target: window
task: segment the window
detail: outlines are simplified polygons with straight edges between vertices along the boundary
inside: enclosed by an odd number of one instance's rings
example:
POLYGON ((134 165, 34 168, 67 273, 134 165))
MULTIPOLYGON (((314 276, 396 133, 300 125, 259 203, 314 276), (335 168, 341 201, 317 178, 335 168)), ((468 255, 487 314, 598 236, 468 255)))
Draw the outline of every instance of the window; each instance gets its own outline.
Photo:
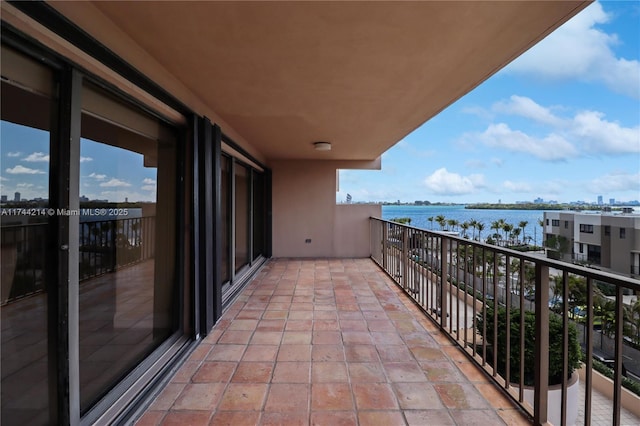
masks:
POLYGON ((568 229, 569 221, 565 220, 564 223, 564 228, 567 229, 568 229))
POLYGON ((626 237, 626 229, 624 228, 620 228, 620 233, 619 231, 620 239, 625 239, 626 237))
POLYGON ((583 243, 580 243, 579 246, 579 253, 584 253, 584 249, 583 245, 584 247, 583 243))
POLYGON ((601 250, 600 246, 588 245, 587 246, 587 259, 589 263, 596 264, 600 264, 601 260, 601 250))
POLYGON ((246 167, 236 162, 235 167, 235 226, 234 230, 235 254, 235 271, 238 272, 241 268, 249 263, 249 229, 250 187, 250 170, 246 167))
POLYGON ((546 224, 548 227, 549 223, 549 219, 546 219, 546 224))
POLYGON ((83 86, 80 151, 80 206, 92 214, 80 217, 80 292, 79 296, 80 388, 80 407, 83 414, 177 329, 179 309, 176 275, 176 214, 177 158, 176 141, 171 129, 158 120, 91 84, 83 86))
POLYGON ((583 233, 593 233, 593 225, 587 224, 581 224, 579 225, 580 229, 580 232, 583 233))
POLYGON ((231 179, 230 175, 231 169, 231 158, 225 155, 221 156, 221 216, 222 228, 221 232, 222 246, 222 252, 221 277, 223 283, 228 282, 231 278, 229 262, 231 257, 230 252, 232 246, 231 241, 231 234, 230 230, 231 224, 231 179))
POLYGON ((553 219, 552 222, 552 226, 560 226, 560 222, 559 219, 553 219))
POLYGON ((55 109, 54 73, 43 65, 2 45, 1 57, 2 91, 1 101, 0 144, 2 151, 2 178, 0 186, 3 197, 3 214, 0 218, 1 275, 0 280, 0 307, 2 330, 0 334, 0 361, 2 369, 0 408, 2 425, 49 424, 49 350, 48 338, 50 293, 56 294, 58 288, 56 264, 57 254, 46 241, 55 233, 49 213, 50 186, 56 164, 50 156, 57 144, 52 129, 51 118, 55 109))
POLYGON ((611 227, 609 226, 605 226, 604 229, 604 235, 606 236, 610 236, 611 232, 611 227))

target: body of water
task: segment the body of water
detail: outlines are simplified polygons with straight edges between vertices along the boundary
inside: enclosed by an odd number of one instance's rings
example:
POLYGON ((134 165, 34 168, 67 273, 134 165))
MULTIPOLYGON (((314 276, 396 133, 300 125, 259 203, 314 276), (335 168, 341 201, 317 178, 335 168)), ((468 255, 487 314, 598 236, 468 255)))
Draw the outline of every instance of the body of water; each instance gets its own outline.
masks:
MULTIPOLYGON (((544 210, 501 210, 467 209, 460 205, 452 206, 433 206, 397 205, 383 205, 382 210, 382 218, 388 220, 393 218, 406 217, 411 218, 411 226, 429 230, 441 230, 437 222, 430 222, 427 218, 443 215, 446 220, 453 219, 461 223, 474 219, 484 224, 482 235, 483 239, 496 231, 490 229, 492 222, 502 219, 516 228, 521 221, 528 221, 525 231, 526 236, 530 236, 533 243, 542 244, 542 230, 537 221, 543 219, 544 210)), ((470 236, 473 231, 471 227, 467 232, 470 236)))

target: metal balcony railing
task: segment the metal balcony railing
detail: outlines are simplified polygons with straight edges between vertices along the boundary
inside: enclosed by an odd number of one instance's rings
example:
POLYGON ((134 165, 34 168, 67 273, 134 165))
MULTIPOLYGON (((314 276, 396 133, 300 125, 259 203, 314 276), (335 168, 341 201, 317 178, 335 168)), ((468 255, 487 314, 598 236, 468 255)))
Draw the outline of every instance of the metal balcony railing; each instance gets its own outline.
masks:
POLYGON ((622 361, 632 334, 640 337, 640 331, 628 317, 631 311, 623 305, 623 294, 640 292, 640 281, 546 258, 543 254, 533 255, 469 240, 445 233, 424 230, 371 217, 371 256, 447 335, 464 349, 469 357, 479 365, 526 410, 533 416, 535 424, 543 424, 549 420, 556 424, 567 424, 572 421, 573 400, 578 398, 578 389, 570 391, 571 373, 583 364, 585 392, 584 399, 585 424, 590 424, 592 403, 593 357, 602 357, 601 347, 594 344, 597 337, 611 339, 608 358, 613 368, 613 424, 620 424, 623 373, 628 374, 622 361), (559 396, 550 398, 560 401, 558 418, 552 419, 548 406, 550 382, 559 381, 559 396), (524 388, 532 384, 532 396, 524 388))
MULTIPOLYGON (((137 263, 154 257, 155 245, 155 216, 144 217, 80 222, 79 235, 79 276, 81 281, 120 269, 125 266, 137 263)), ((3 285, 6 289, 0 302, 3 305, 32 294, 36 294, 45 290, 45 266, 49 223, 31 224, 2 226, 0 233, 0 241, 2 245, 2 279, 12 281, 3 285)))

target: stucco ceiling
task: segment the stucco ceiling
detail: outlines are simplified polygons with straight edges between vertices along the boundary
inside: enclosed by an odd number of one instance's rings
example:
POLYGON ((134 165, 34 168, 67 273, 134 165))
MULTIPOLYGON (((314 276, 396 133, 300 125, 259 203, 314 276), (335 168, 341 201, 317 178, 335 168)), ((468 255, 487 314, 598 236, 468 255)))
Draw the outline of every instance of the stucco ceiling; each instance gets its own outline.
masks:
POLYGON ((328 158, 333 159, 373 159, 522 53, 589 3, 581 1, 447 2, 99 2, 93 3, 97 8, 177 78, 268 159, 328 158), (314 141, 330 141, 334 147, 329 153, 318 153, 311 148, 314 141))

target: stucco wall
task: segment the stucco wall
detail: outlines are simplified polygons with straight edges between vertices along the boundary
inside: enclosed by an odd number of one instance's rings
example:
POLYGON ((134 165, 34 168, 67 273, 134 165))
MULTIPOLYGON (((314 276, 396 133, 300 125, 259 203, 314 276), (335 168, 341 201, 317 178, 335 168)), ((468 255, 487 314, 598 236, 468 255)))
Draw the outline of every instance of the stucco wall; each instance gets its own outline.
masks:
POLYGON ((369 217, 381 217, 382 214, 380 205, 345 205, 336 205, 335 217, 334 238, 334 250, 336 257, 356 257, 358 258, 370 256, 370 224, 369 217))
POLYGON ((273 196, 272 200, 273 216, 273 257, 369 257, 369 217, 381 215, 381 206, 365 205, 336 205, 336 169, 344 165, 339 162, 329 161, 274 161, 272 165, 273 196))

